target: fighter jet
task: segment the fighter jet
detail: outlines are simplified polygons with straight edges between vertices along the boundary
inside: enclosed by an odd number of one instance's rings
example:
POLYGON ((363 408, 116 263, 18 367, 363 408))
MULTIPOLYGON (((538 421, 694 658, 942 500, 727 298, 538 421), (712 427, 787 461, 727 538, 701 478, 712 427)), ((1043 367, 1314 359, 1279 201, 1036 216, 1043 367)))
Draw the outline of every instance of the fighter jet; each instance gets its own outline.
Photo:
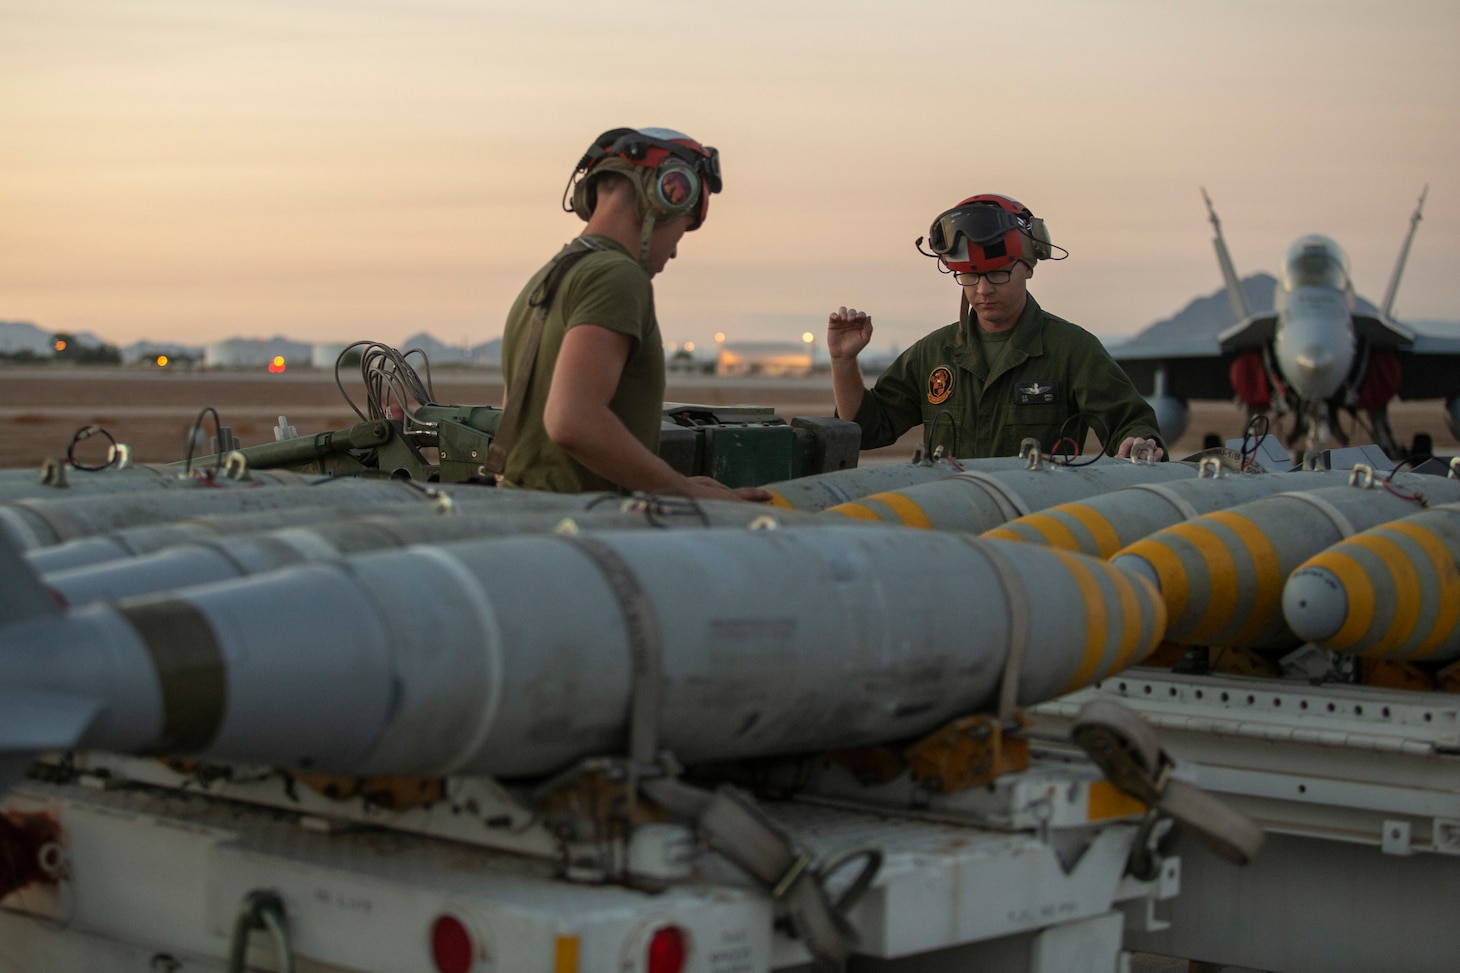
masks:
POLYGON ((1184 432, 1187 399, 1239 399, 1252 414, 1293 415, 1289 446, 1306 436, 1306 448, 1319 448, 1331 436, 1346 444, 1348 439, 1337 422, 1341 409, 1357 419, 1361 409, 1373 440, 1395 459, 1403 455, 1388 421, 1387 408, 1392 399, 1445 399, 1445 419, 1452 434, 1460 439, 1460 339, 1418 334, 1390 318, 1394 300, 1427 193, 1422 191, 1382 303, 1376 315, 1358 313, 1346 255, 1335 241, 1318 233, 1299 237, 1288 249, 1272 313, 1252 314, 1246 304, 1210 197, 1201 190, 1215 234, 1214 245, 1237 324, 1216 337, 1177 342, 1132 343, 1111 351, 1139 388, 1147 389, 1167 443, 1184 432))

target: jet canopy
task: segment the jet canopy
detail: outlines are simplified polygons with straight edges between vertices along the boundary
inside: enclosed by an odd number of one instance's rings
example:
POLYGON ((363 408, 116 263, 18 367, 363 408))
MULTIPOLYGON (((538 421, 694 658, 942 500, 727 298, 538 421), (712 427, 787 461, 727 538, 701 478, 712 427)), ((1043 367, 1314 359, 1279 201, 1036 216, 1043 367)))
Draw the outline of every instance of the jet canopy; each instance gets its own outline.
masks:
POLYGON ((1325 286, 1347 291, 1349 284, 1347 257, 1335 241, 1325 236, 1313 234, 1302 237, 1292 244, 1285 257, 1284 288, 1290 290, 1297 287, 1325 286))

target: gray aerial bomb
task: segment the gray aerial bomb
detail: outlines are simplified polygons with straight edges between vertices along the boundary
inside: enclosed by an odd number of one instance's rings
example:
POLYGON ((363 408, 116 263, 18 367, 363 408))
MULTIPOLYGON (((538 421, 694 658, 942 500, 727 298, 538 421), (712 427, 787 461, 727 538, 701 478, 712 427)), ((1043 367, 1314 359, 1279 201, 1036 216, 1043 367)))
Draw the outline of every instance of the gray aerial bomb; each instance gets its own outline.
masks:
POLYGON ((979 533, 1037 510, 1136 483, 1174 481, 1197 477, 1196 467, 1181 463, 1152 463, 1109 459, 1086 465, 1062 465, 1038 461, 1019 460, 1017 467, 991 470, 967 470, 937 480, 875 494, 829 508, 826 513, 863 521, 900 524, 912 527, 979 533))
POLYGON ((1375 658, 1405 661, 1447 661, 1460 657, 1460 527, 1460 504, 1446 504, 1391 522, 1372 527, 1334 545, 1302 564, 1289 578, 1283 590, 1282 608, 1285 619, 1297 636, 1327 649, 1375 658))
POLYGON ((659 738, 680 760, 691 763, 885 742, 916 736, 994 704, 1012 646, 1023 654, 1014 688, 1025 705, 1070 691, 1138 661, 1160 641, 1165 615, 1153 587, 1093 558, 954 534, 845 526, 767 530, 643 531, 511 538, 378 553, 67 612, 58 607, 7 544, 0 553, 0 699, 28 719, 1 721, 0 756, 67 747, 134 753, 176 753, 349 774, 540 776, 592 755, 623 754, 635 693, 658 694, 659 738), (662 673, 648 685, 635 686, 635 673, 662 673))
MULTIPOLYGON (((1285 622, 1281 609, 1283 587, 1289 575, 1306 560, 1357 531, 1406 516, 1419 508, 1418 494, 1389 489, 1372 483, 1366 486, 1345 486, 1279 494, 1199 517, 1158 532, 1123 549, 1112 560, 1113 565, 1139 574, 1157 584, 1168 607, 1167 640, 1184 644, 1250 648, 1290 648, 1301 642, 1285 622)), ((1460 481, 1425 476, 1422 496, 1447 501, 1460 500, 1460 481)))
POLYGON ((899 489, 945 478, 966 469, 982 471, 1023 469, 1027 460, 1017 457, 997 457, 977 460, 941 460, 925 463, 892 463, 839 470, 765 484, 763 488, 771 494, 770 504, 779 508, 810 512, 819 511, 882 491, 899 489))
MULTIPOLYGON (((1128 486, 1079 501, 1058 505, 1020 517, 984 533, 984 537, 1058 547, 1108 559, 1123 548, 1159 530, 1208 513, 1284 491, 1309 490, 1342 485, 1349 479, 1349 471, 1310 471, 1297 473, 1206 475, 1209 465, 1197 479, 1128 486)), ((1412 490, 1427 482, 1427 477, 1400 474, 1395 480, 1396 488, 1412 490)))
POLYGON ((221 538, 304 525, 314 525, 395 513, 403 517, 421 516, 420 510, 428 509, 442 514, 450 508, 449 497, 444 503, 423 494, 421 505, 384 504, 374 503, 346 506, 318 506, 240 514, 205 516, 117 529, 26 551, 24 557, 38 574, 47 575, 61 571, 89 567, 149 554, 175 545, 209 542, 221 538))
POLYGON ((44 467, 30 470, 0 470, 0 503, 23 499, 69 497, 156 491, 190 486, 189 479, 180 476, 176 470, 156 465, 129 466, 123 469, 80 470, 72 466, 48 464, 44 467))
POLYGON ((446 495, 455 504, 493 504, 504 510, 547 509, 561 503, 561 495, 468 484, 418 486, 404 480, 310 477, 273 470, 262 483, 224 481, 213 487, 201 485, 195 489, 65 499, 23 500, 0 507, 0 534, 25 551, 136 525, 169 523, 188 518, 319 507, 347 508, 383 504, 426 504, 446 495))
POLYGON ((140 556, 44 573, 44 583, 73 607, 245 576, 310 562, 335 560, 348 555, 420 544, 557 532, 645 529, 771 528, 794 524, 818 525, 816 515, 733 501, 697 501, 678 497, 630 498, 598 494, 561 494, 554 509, 515 511, 495 509, 488 513, 451 512, 408 516, 400 514, 358 518, 229 537, 197 538, 140 556))

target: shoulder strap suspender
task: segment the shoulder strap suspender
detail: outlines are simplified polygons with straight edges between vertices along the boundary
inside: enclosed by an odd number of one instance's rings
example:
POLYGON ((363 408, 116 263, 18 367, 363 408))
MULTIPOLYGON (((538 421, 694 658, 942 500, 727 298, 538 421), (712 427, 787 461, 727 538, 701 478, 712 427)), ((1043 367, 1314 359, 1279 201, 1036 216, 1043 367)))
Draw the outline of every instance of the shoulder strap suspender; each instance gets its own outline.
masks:
POLYGON ((516 380, 512 383, 482 468, 486 473, 500 476, 505 470, 507 457, 518 431, 521 413, 540 346, 546 318, 557 290, 568 269, 590 253, 605 250, 603 245, 580 235, 555 257, 542 281, 529 299, 529 306, 534 308, 532 324, 517 360, 515 371, 516 380))

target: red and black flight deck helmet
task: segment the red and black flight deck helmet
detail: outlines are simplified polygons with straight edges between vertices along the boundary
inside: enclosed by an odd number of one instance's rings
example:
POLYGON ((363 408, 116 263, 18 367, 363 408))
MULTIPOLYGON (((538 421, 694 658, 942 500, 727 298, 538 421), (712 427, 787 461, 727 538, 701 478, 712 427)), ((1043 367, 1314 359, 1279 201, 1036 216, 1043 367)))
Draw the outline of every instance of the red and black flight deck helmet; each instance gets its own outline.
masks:
POLYGON ((719 152, 676 130, 650 127, 641 129, 621 128, 608 131, 598 137, 581 158, 570 181, 571 209, 587 221, 596 206, 595 176, 603 172, 613 171, 632 176, 646 216, 654 223, 664 223, 685 213, 692 213, 691 230, 697 229, 703 222, 707 213, 710 195, 722 191, 719 152))
POLYGON ((982 273, 1004 269, 1021 260, 1032 267, 1037 260, 1050 258, 1052 254, 1049 235, 1044 222, 1018 201, 1001 194, 986 193, 970 197, 936 217, 927 236, 931 251, 950 271, 982 273))

